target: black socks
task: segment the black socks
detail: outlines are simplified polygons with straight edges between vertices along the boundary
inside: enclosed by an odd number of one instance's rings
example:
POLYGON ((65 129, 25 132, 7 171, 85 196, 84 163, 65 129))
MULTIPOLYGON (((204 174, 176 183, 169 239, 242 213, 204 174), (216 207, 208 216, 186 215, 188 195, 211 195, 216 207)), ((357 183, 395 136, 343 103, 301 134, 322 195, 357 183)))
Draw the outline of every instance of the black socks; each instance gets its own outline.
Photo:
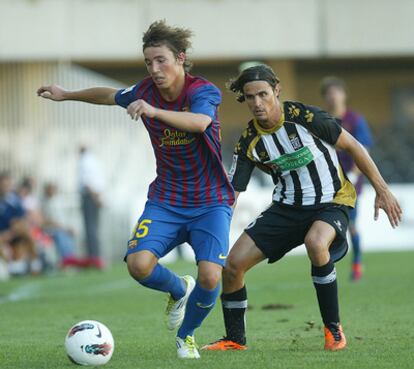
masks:
POLYGON ((326 326, 331 323, 339 323, 339 313, 338 298, 336 274, 336 270, 333 262, 331 260, 325 265, 319 267, 312 265, 312 278, 316 291, 320 310, 323 322, 326 326))
POLYGON ((245 314, 247 307, 247 292, 245 286, 239 290, 228 294, 222 294, 221 297, 224 319, 226 331, 226 338, 239 344, 244 345, 246 344, 245 324, 245 314))

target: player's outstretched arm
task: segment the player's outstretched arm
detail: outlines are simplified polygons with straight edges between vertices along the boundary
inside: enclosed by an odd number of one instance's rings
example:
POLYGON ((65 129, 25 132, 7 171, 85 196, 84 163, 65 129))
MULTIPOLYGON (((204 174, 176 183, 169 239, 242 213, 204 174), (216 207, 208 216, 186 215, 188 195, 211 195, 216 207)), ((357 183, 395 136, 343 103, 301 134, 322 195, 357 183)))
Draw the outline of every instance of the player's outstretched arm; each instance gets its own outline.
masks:
POLYGON ((156 108, 146 102, 146 101, 139 99, 128 105, 127 112, 131 117, 132 119, 137 120, 143 115, 149 118, 156 118, 173 127, 187 132, 202 133, 206 130, 211 123, 211 118, 204 114, 185 112, 170 111, 156 108))
POLYGON ((55 101, 62 101, 69 100, 80 101, 94 104, 111 105, 115 105, 115 95, 118 90, 113 88, 105 87, 97 87, 74 91, 70 91, 56 85, 51 85, 49 86, 44 86, 40 87, 37 91, 37 95, 41 97, 55 101))
POLYGON ((336 143, 336 147, 346 151, 351 155, 360 171, 367 177, 374 188, 376 192, 374 220, 378 220, 379 209, 383 209, 387 215, 392 226, 394 228, 398 225, 401 220, 402 212, 400 205, 389 189, 388 186, 382 177, 376 165, 367 151, 355 138, 343 129, 336 143))

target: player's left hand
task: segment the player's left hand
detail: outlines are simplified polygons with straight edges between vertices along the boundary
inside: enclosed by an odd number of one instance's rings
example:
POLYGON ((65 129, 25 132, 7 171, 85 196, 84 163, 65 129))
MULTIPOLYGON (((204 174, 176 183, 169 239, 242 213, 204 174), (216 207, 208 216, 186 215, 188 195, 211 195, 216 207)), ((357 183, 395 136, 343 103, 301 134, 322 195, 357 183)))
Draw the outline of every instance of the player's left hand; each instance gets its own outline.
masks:
POLYGON ((156 108, 149 104, 145 101, 141 99, 135 101, 128 105, 127 112, 131 117, 132 119, 137 121, 142 115, 143 115, 149 118, 154 118, 156 113, 156 108))
POLYGON ((383 191, 376 193, 375 204, 375 210, 374 219, 377 220, 379 215, 379 209, 383 209, 387 215, 391 225, 394 228, 398 226, 401 221, 402 217, 402 210, 398 202, 392 193, 387 189, 383 191))

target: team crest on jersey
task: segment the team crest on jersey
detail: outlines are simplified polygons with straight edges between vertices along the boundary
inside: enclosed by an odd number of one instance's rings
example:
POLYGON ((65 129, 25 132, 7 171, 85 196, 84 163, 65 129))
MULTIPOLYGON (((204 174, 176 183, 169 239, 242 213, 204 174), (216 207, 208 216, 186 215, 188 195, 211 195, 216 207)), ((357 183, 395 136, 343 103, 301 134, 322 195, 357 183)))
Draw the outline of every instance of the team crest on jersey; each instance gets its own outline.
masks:
POLYGON ((128 249, 132 249, 136 247, 138 243, 138 242, 135 238, 134 240, 130 240, 128 243, 128 249))
POLYGON ((167 128, 163 132, 164 136, 162 138, 161 136, 159 147, 167 146, 171 146, 188 145, 195 141, 195 137, 191 137, 187 132, 183 132, 167 128))
POLYGON ((289 139, 294 149, 297 150, 304 146, 303 145, 300 139, 296 133, 293 133, 289 135, 289 139))

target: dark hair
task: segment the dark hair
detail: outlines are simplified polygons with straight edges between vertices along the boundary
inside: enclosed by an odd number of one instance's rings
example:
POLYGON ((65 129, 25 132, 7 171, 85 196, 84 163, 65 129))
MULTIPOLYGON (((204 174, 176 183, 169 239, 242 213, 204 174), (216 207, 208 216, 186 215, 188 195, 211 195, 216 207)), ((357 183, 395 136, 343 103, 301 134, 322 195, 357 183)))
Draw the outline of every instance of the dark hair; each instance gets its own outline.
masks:
POLYGON ((274 89, 280 81, 270 66, 264 64, 260 64, 243 70, 237 78, 230 80, 227 86, 230 91, 236 93, 237 97, 237 101, 244 102, 245 100, 243 89, 244 85, 249 82, 256 81, 264 81, 268 82, 270 86, 274 89))
MULTIPOLYGON (((191 48, 191 43, 190 39, 193 34, 192 30, 167 25, 165 20, 161 20, 152 23, 144 34, 142 39, 143 43, 143 50, 149 47, 167 46, 173 53, 176 58, 180 52, 186 53, 189 48, 191 48)), ((184 69, 187 73, 191 69, 192 63, 186 58, 184 65, 184 69)))
POLYGON ((347 90, 346 83, 341 79, 337 77, 333 76, 328 76, 323 78, 320 84, 320 92, 323 98, 325 96, 327 92, 331 87, 335 87, 341 89, 345 92, 347 92, 347 90))
POLYGON ((26 189, 31 192, 33 189, 33 178, 29 177, 26 176, 21 179, 19 186, 20 189, 26 189))

